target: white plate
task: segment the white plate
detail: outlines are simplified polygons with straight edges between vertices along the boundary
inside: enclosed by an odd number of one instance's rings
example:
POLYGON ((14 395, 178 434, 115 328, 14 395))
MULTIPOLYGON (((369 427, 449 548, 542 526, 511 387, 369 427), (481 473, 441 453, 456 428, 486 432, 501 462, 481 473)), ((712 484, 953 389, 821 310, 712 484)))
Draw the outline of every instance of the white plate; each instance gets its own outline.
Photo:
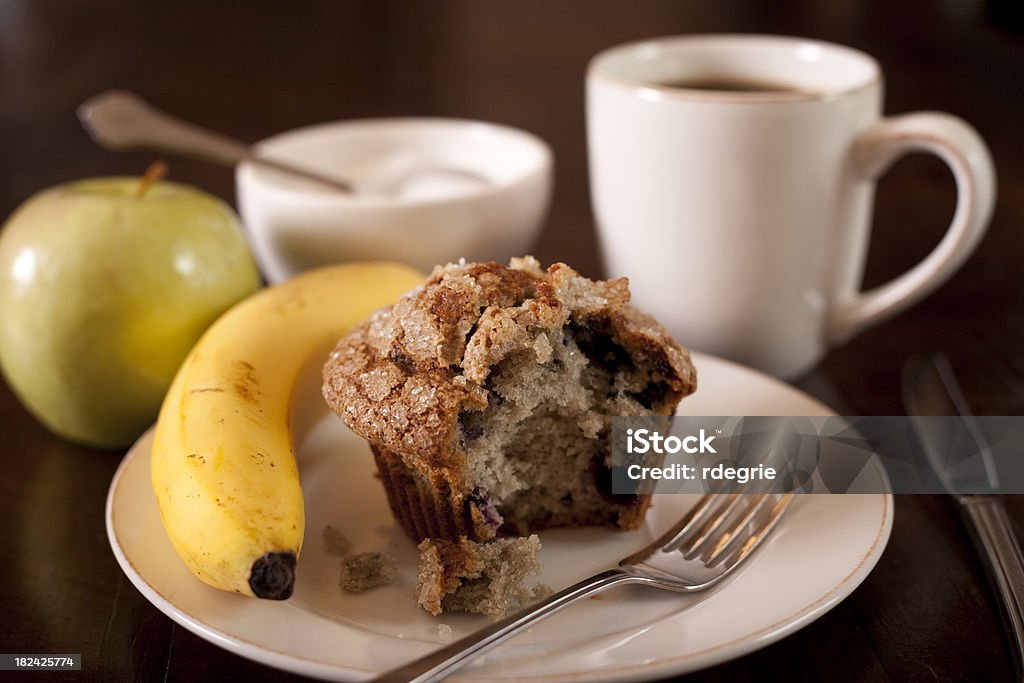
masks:
MULTIPOLYGON (((190 631, 234 653, 282 669, 325 679, 360 680, 426 653, 442 643, 438 624, 451 625, 455 639, 486 623, 481 616, 458 615, 429 616, 414 603, 416 550, 392 519, 368 449, 318 399, 315 367, 304 381, 295 409, 302 422, 295 429, 305 436, 298 450, 307 513, 307 538, 299 564, 295 595, 287 602, 262 601, 217 591, 193 578, 175 554, 164 533, 150 483, 150 432, 131 449, 113 478, 107 501, 107 531, 113 551, 130 580, 155 606, 190 631), (338 559, 325 554, 320 537, 326 523, 341 529, 358 550, 382 550, 398 558, 401 582, 353 596, 338 588, 338 559)), ((497 681, 634 680, 655 678, 694 670, 743 655, 777 640, 814 620, 841 601, 868 575, 882 553, 892 526, 892 495, 807 495, 799 497, 775 535, 731 579, 703 599, 636 587, 619 588, 565 610, 493 651, 462 674, 462 680, 497 681)), ((594 528, 542 532, 543 581, 558 589, 606 567, 646 543, 681 515, 694 498, 681 495, 659 495, 642 530, 629 534, 594 528)), ((825 406, 787 385, 746 368, 708 356, 696 354, 700 390, 682 403, 686 413, 696 415, 831 415, 825 406)))

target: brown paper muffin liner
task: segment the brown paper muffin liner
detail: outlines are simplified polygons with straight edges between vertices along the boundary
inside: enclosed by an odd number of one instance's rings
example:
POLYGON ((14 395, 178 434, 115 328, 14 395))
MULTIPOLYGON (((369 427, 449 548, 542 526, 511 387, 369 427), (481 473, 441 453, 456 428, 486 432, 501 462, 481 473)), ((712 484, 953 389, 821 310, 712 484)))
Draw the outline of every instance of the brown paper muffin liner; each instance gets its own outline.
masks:
POLYGON ((478 542, 489 540, 496 535, 496 528, 488 523, 476 505, 466 496, 452 491, 447 481, 440 474, 419 472, 408 467, 400 455, 378 445, 371 445, 379 473, 393 514, 409 536, 417 542, 427 538, 438 538, 456 541, 463 537, 478 542))

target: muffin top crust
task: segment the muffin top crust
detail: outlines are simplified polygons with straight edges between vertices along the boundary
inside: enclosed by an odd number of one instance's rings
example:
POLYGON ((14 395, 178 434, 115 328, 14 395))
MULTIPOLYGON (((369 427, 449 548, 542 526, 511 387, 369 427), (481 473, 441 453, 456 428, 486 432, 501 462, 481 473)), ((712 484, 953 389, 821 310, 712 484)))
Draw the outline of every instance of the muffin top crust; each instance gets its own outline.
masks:
POLYGON ((436 267, 424 285, 405 294, 393 307, 378 311, 340 340, 323 368, 323 396, 351 429, 371 443, 435 467, 461 467, 459 441, 461 414, 486 409, 490 395, 486 382, 494 366, 515 353, 532 352, 541 364, 553 355, 547 332, 570 326, 591 329, 610 337, 632 355, 640 355, 655 367, 659 389, 650 409, 657 414, 669 414, 681 398, 695 390, 696 376, 686 349, 677 344, 657 322, 630 306, 627 278, 593 282, 561 262, 544 270, 533 256, 512 259, 508 267, 495 263, 459 263, 436 267))

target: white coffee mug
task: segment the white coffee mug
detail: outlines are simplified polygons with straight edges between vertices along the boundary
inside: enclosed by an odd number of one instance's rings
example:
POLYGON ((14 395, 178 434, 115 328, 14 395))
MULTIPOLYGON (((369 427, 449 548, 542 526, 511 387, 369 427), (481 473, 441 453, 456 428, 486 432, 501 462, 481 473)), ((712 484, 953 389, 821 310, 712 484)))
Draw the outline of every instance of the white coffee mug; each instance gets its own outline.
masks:
POLYGON ((742 362, 782 377, 797 377, 818 362, 828 348, 911 305, 947 279, 969 256, 986 229, 994 201, 994 169, 984 142, 968 124, 949 114, 927 112, 882 118, 882 74, 875 59, 844 46, 796 38, 750 35, 695 35, 652 40, 615 47, 594 57, 587 73, 587 114, 591 193, 607 276, 629 276, 635 304, 659 318, 685 345, 742 362), (876 180, 896 158, 915 150, 936 154, 952 168, 958 193, 956 211, 946 236, 922 262, 891 282, 869 291, 860 291, 876 180))

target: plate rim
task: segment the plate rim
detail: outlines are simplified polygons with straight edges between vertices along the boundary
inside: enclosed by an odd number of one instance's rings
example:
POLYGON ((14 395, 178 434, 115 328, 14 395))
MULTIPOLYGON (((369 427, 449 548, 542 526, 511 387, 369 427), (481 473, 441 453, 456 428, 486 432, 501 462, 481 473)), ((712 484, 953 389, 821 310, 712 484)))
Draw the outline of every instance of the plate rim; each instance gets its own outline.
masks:
MULTIPOLYGON (((661 657, 642 665, 621 665, 594 670, 535 676, 492 676, 454 675, 452 680, 508 683, 519 681, 531 683, 586 680, 601 681, 647 680, 695 671, 738 658, 776 642, 801 629, 829 611, 847 597, 865 580, 879 560, 890 538, 893 522, 893 495, 890 490, 882 493, 864 494, 882 498, 882 517, 871 543, 853 567, 827 592, 790 614, 756 630, 699 650, 675 656, 661 657)), ((364 680, 377 674, 377 670, 334 664, 271 648, 238 635, 225 632, 194 615, 184 612, 145 578, 128 556, 118 534, 114 504, 125 473, 135 462, 154 431, 152 426, 129 448, 112 477, 105 503, 105 524, 109 543, 119 565, 131 583, 153 605, 172 620, 196 635, 232 653, 274 668, 324 680, 364 680)), ((795 393, 827 414, 836 415, 830 407, 786 382, 738 363, 707 354, 692 352, 695 366, 701 361, 709 361, 752 376, 784 392, 795 393)), ((298 612, 329 624, 335 623, 284 601, 260 603, 274 612, 298 612)), ((888 480, 876 458, 872 464, 888 490, 888 480)))

